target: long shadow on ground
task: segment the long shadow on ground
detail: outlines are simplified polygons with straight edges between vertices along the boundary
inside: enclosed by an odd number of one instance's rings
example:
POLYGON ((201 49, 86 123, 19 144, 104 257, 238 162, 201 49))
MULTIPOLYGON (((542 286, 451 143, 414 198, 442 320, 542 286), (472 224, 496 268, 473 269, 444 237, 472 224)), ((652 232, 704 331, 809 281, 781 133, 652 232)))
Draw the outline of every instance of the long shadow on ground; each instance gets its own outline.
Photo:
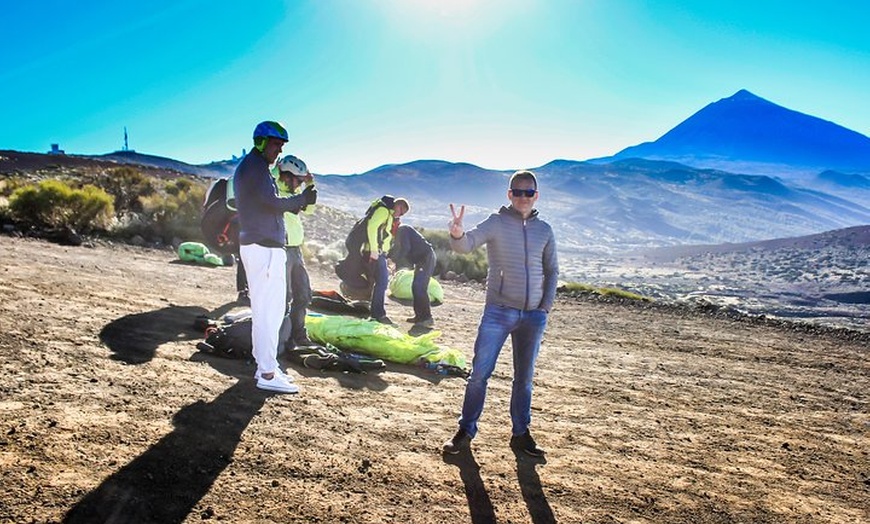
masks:
POLYGON ((170 306, 152 311, 127 315, 110 322, 100 332, 100 339, 113 353, 111 358, 130 364, 142 364, 152 360, 159 345, 169 342, 201 339, 203 335, 194 330, 193 323, 197 316, 209 314, 207 310, 198 306, 170 306))
POLYGON ((262 407, 268 395, 253 388, 241 380, 210 402, 198 401, 180 410, 173 419, 174 430, 133 461, 112 475, 68 512, 64 519, 65 523, 124 522, 171 524, 183 522, 198 502, 209 490, 217 478, 230 462, 244 430, 262 407))
POLYGON ((534 524, 551 524, 556 522, 555 517, 543 491, 539 475, 536 470, 536 465, 546 464, 546 460, 542 458, 533 458, 520 451, 514 450, 517 466, 517 476, 522 495, 534 524))
POLYGON ((466 496, 473 524, 489 524, 497 522, 492 502, 480 475, 480 467, 469 448, 456 455, 445 454, 443 458, 445 463, 457 466, 459 469, 460 477, 464 484, 466 496))

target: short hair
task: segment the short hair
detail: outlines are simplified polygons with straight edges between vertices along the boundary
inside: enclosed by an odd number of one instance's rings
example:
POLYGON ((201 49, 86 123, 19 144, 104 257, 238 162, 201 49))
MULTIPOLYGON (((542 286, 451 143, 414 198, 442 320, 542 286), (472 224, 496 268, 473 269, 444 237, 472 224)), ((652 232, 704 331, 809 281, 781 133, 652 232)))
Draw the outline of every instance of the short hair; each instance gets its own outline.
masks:
POLYGON ((537 190, 538 186, 536 176, 532 171, 526 170, 518 170, 511 176, 509 184, 509 188, 513 188, 513 184, 515 180, 526 180, 531 181, 534 185, 534 189, 537 190))
POLYGON ((395 209, 395 206, 400 204, 404 205, 405 209, 405 213, 408 213, 410 210, 410 205, 408 201, 404 198, 399 197, 401 198, 398 198, 394 199, 393 206, 395 209))

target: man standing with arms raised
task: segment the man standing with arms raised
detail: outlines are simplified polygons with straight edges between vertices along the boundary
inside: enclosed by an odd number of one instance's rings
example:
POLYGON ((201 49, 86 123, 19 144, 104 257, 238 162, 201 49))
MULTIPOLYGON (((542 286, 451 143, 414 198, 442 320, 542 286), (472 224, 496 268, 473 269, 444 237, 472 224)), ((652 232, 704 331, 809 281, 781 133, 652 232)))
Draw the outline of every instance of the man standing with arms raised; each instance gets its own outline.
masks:
POLYGON ((284 212, 298 212, 302 207, 316 203, 316 190, 311 186, 297 196, 279 198, 275 181, 270 173, 270 166, 275 163, 289 137, 285 128, 277 122, 265 121, 257 125, 253 134, 254 148, 241 161, 235 172, 233 181, 240 226, 240 255, 245 266, 251 303, 253 355, 257 365, 256 380, 258 389, 283 393, 298 393, 298 385, 278 367, 277 356, 280 328, 286 308, 286 253, 284 249, 286 233, 283 217, 284 212))
POLYGON ((535 457, 545 455, 530 435, 532 382, 536 360, 549 313, 555 300, 558 274, 558 267, 555 238, 551 226, 539 218, 534 206, 539 196, 536 176, 531 171, 516 171, 510 180, 507 196, 510 203, 466 233, 463 226, 464 205, 457 214, 451 203, 452 220, 449 227, 451 249, 460 253, 467 253, 482 245, 487 245, 488 268, 485 305, 475 342, 471 373, 467 381, 458 432, 442 446, 444 453, 455 454, 468 449, 478 430, 478 421, 482 413, 488 381, 494 371, 499 354, 509 334, 512 342, 514 370, 510 406, 512 429, 511 448, 535 457))

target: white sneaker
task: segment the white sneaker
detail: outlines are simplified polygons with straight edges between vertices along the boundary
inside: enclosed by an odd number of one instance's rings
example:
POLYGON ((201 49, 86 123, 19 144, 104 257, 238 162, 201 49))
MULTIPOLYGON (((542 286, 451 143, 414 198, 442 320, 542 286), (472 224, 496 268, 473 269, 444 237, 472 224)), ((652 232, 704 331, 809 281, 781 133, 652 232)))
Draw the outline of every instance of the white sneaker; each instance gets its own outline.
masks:
MULTIPOLYGON (((287 380, 287 381, 292 383, 296 381, 294 379, 292 376, 285 373, 279 368, 276 368, 276 369, 275 373, 278 374, 283 375, 287 380)), ((255 370, 254 378, 258 379, 260 378, 259 371, 255 370)))
POLYGON ((295 379, 290 375, 286 373, 282 370, 280 368, 276 368, 276 373, 279 374, 285 378, 288 382, 293 383, 295 382, 295 379))
POLYGON ((282 393, 294 394, 299 392, 299 387, 288 380, 286 375, 277 370, 274 375, 269 381, 261 376, 257 378, 257 388, 264 390, 282 393))

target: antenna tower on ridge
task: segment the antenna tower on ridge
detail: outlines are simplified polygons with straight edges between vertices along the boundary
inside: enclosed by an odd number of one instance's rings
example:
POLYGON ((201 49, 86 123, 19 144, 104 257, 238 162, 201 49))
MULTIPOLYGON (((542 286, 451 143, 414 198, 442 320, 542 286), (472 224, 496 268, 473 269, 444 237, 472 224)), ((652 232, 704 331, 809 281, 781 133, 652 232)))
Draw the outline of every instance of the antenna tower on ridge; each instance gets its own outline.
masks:
POLYGON ((129 151, 128 144, 128 138, 127 129, 125 125, 124 130, 124 146, 123 151, 129 151))

